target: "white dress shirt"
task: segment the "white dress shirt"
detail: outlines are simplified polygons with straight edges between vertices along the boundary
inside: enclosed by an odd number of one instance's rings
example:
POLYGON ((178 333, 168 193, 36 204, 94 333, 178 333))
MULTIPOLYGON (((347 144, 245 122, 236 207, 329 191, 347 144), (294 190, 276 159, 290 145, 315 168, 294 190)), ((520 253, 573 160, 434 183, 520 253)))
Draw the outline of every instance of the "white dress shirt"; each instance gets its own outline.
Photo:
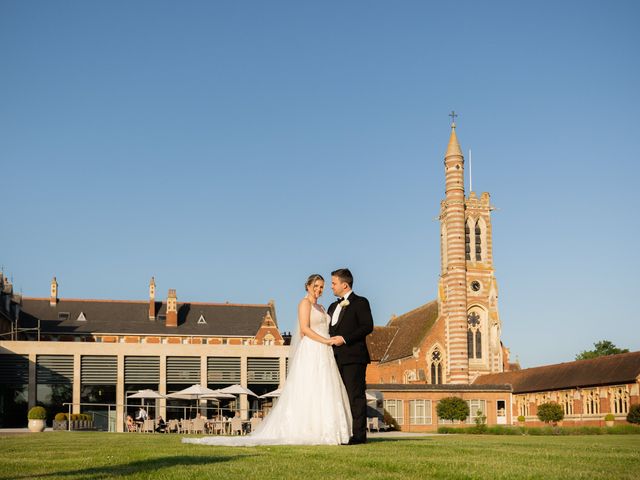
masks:
MULTIPOLYGON (((338 321, 342 308, 342 307, 339 303, 334 311, 332 315, 331 322, 331 326, 335 326, 338 321)), ((353 292, 352 291, 351 289, 349 292, 344 295, 343 299, 348 299, 349 295, 353 292)))

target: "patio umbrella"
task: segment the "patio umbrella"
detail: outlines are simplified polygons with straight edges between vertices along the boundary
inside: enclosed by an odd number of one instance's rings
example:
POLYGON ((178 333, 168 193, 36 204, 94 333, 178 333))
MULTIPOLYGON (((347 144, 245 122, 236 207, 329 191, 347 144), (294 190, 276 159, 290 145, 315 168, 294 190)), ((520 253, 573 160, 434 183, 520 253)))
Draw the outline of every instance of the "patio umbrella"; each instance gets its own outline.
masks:
POLYGON ((377 397, 367 392, 366 393, 366 400, 369 401, 376 401, 377 399, 377 397))
POLYGON ((232 385, 219 390, 221 392, 235 395, 239 395, 243 394, 250 395, 256 397, 257 397, 257 395, 249 389, 238 384, 234 385, 232 385))
POLYGON ((187 388, 167 395, 170 399, 171 398, 198 400, 204 396, 211 395, 215 395, 217 391, 210 389, 199 384, 195 384, 187 388))
POLYGON ((140 390, 136 393, 127 396, 127 398, 153 399, 157 399, 166 398, 166 396, 155 391, 148 389, 144 389, 146 390, 140 390))
MULTIPOLYGON (((141 399, 141 405, 144 400, 152 399, 155 400, 159 399, 166 398, 166 396, 155 391, 148 389, 140 390, 133 394, 127 396, 127 398, 137 398, 141 399)), ((148 405, 145 401, 144 403, 148 411, 148 405)))
POLYGON ((279 388, 275 390, 267 393, 259 397, 260 398, 276 398, 280 396, 282 391, 282 388, 279 388))
POLYGON ((205 399, 235 399, 234 395, 228 393, 224 393, 219 390, 214 390, 214 393, 210 394, 204 395, 200 398, 205 399))

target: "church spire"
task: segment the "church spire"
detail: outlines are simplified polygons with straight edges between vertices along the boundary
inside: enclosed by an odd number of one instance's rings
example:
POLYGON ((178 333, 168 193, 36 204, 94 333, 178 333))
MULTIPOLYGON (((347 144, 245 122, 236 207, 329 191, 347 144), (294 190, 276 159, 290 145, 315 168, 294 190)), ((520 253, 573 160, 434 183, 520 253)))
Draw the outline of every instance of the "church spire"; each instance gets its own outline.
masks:
POLYGON ((458 156, 462 157, 463 156, 456 134, 455 130, 456 126, 455 122, 452 122, 451 127, 451 132, 449 142, 445 156, 445 158, 452 156, 458 156))

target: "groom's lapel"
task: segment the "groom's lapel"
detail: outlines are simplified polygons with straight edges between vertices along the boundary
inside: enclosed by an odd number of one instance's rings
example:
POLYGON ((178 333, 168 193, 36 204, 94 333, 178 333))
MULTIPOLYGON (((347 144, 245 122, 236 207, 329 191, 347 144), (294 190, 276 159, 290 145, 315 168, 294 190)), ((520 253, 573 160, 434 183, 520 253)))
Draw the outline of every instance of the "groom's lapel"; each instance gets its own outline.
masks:
MULTIPOLYGON (((337 321, 335 326, 339 325, 343 318, 346 312, 346 310, 350 307, 348 306, 344 307, 342 307, 337 321)), ((355 294, 353 293, 348 297, 352 300, 356 299, 355 298, 355 294)))

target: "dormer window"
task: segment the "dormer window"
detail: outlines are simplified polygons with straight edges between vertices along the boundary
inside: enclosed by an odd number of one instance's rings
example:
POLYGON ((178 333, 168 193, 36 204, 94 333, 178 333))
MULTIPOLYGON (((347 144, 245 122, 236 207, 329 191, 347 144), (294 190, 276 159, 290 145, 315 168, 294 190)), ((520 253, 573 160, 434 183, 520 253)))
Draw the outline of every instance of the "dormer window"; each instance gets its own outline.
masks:
POLYGON ((207 323, 203 315, 204 314, 201 314, 197 322, 197 324, 207 324, 207 323))
POLYGON ((58 315, 58 319, 62 321, 65 321, 69 319, 70 315, 70 313, 68 312, 59 312, 58 315))

